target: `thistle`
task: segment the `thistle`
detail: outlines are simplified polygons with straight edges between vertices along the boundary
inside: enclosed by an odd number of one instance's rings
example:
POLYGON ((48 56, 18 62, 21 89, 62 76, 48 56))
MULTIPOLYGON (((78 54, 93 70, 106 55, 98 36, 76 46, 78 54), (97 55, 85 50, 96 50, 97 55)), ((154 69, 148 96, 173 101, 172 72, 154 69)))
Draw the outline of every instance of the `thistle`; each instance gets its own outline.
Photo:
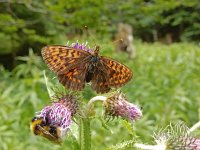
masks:
POLYGON ((109 97, 103 102, 103 106, 105 111, 105 117, 122 117, 124 119, 132 120, 136 120, 142 117, 142 113, 139 107, 138 106, 127 101, 127 100, 124 94, 120 92, 118 92, 113 95, 109 97))
POLYGON ((87 42, 81 44, 77 41, 76 43, 73 43, 70 45, 69 46, 67 42, 66 46, 68 47, 72 47, 76 49, 87 51, 87 52, 91 53, 94 51, 89 47, 87 46, 87 42))
POLYGON ((180 122, 178 124, 174 126, 170 125, 165 129, 160 131, 155 137, 155 142, 156 140, 157 145, 163 145, 165 146, 165 150, 200 150, 200 139, 195 138, 190 136, 188 132, 189 130, 188 128, 184 123, 180 122))

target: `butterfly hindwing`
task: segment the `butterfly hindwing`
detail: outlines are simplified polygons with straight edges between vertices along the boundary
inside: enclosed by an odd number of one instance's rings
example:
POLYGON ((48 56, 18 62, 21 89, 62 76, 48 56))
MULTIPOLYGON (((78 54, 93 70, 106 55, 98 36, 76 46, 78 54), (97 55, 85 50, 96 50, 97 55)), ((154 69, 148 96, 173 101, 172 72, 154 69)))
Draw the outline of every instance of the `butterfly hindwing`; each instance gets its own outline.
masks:
POLYGON ((107 71, 107 82, 110 87, 120 87, 129 81, 132 77, 132 72, 129 68, 122 64, 121 64, 118 62, 110 58, 102 56, 101 59, 105 67, 106 73, 107 71))
POLYGON ((91 82, 92 82, 92 89, 93 89, 98 93, 108 93, 106 92, 110 91, 111 88, 109 86, 107 82, 107 73, 103 70, 105 69, 101 67, 103 67, 102 64, 99 64, 96 70, 95 70, 93 78, 91 82))
POLYGON ((70 47, 62 46, 47 46, 42 49, 42 55, 45 62, 52 71, 58 74, 62 74, 62 73, 66 72, 66 71, 76 67, 77 66, 83 61, 83 59, 87 58, 90 54, 88 52, 76 49, 70 47))

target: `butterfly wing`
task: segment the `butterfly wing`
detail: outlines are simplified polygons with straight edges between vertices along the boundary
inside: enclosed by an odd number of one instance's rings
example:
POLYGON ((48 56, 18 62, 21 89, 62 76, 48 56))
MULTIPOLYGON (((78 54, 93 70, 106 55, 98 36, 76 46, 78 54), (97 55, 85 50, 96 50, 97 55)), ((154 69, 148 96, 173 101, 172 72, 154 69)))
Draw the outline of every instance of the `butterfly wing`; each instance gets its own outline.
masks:
POLYGON ((103 63, 104 68, 104 72, 105 72, 107 77, 106 78, 107 85, 110 87, 120 87, 127 83, 132 77, 133 75, 131 70, 126 66, 110 58, 102 56, 101 58, 101 62, 103 63))
POLYGON ((94 73, 94 75, 91 82, 92 84, 91 83, 92 89, 93 89, 98 93, 107 93, 107 92, 111 90, 109 89, 111 89, 108 85, 106 77, 107 79, 107 75, 105 71, 102 70, 104 69, 102 65, 103 64, 99 64, 96 69, 94 73))
POLYGON ((42 56, 46 64, 48 65, 49 69, 58 74, 62 74, 69 70, 77 67, 81 63, 86 60, 89 55, 90 57, 90 53, 86 51, 64 46, 47 46, 43 48, 42 49, 42 56))
POLYGON ((70 89, 72 90, 79 91, 83 89, 85 85, 85 78, 88 66, 88 63, 86 62, 84 63, 82 63, 77 67, 65 72, 66 73, 60 74, 58 75, 58 79, 60 83, 64 85, 65 87, 70 89))

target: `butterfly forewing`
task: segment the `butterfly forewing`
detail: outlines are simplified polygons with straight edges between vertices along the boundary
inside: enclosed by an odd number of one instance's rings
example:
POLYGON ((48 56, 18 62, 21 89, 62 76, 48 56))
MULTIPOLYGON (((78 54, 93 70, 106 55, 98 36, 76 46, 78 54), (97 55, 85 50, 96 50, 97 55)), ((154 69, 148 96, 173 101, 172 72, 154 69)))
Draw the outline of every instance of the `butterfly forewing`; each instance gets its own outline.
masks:
POLYGON ((66 73, 60 74, 58 76, 59 82, 65 86, 65 87, 73 90, 78 91, 82 90, 85 86, 85 81, 87 69, 87 61, 86 63, 82 63, 77 67, 68 71, 64 72, 66 73))
POLYGON ((88 52, 81 50, 75 49, 70 47, 62 46, 47 46, 42 49, 42 55, 45 62, 52 71, 58 74, 61 74, 67 71, 68 70, 72 69, 79 65, 82 61, 90 55, 88 52))
POLYGON ((106 57, 104 57, 102 56, 101 58, 104 65, 106 69, 103 70, 107 70, 108 77, 107 78, 107 84, 112 87, 120 87, 128 82, 132 77, 132 72, 129 68, 122 64, 121 64, 118 62, 110 58, 106 57))

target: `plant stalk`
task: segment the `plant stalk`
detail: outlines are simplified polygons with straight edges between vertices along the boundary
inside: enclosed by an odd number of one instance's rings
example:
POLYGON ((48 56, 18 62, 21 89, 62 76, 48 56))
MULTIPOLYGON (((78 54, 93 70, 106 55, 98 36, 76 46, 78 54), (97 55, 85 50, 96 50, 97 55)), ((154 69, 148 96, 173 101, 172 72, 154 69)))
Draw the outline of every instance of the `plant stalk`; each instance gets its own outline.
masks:
POLYGON ((83 150, 90 150, 91 148, 91 137, 90 122, 91 120, 88 118, 80 118, 79 125, 79 135, 80 149, 83 150))

